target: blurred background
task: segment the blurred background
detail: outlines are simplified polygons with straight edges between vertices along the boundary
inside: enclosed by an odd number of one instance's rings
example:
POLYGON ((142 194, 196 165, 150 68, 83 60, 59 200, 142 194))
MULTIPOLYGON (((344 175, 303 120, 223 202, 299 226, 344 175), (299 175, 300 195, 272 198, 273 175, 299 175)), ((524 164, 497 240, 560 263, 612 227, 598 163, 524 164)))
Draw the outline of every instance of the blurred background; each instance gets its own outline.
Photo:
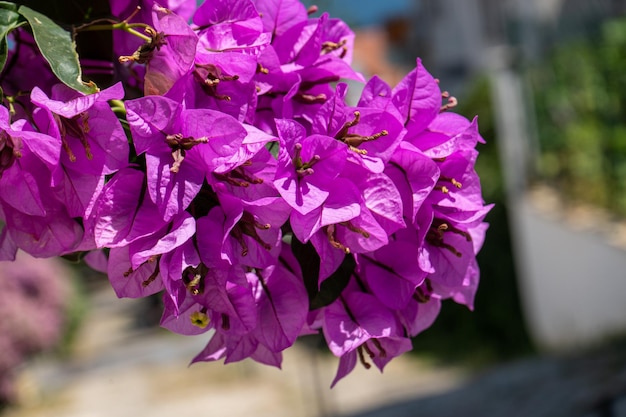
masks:
MULTIPOLYGON (((321 0, 313 2, 322 10, 345 20, 356 31, 355 67, 367 77, 377 74, 393 86, 415 66, 415 56, 460 103, 455 110, 469 118, 478 115, 480 131, 488 144, 480 146, 477 167, 486 201, 497 204, 486 219, 491 225, 480 256, 481 280, 474 312, 448 301, 434 325, 414 340, 414 352, 392 361, 383 375, 360 368, 329 391, 337 360, 320 348, 317 338, 305 339, 286 353, 282 372, 252 363, 186 365, 207 340, 174 336, 156 327, 161 312, 157 301, 117 300, 104 277, 65 263, 56 275, 75 277, 39 290, 51 273, 23 288, 0 289, 0 403, 5 404, 3 416, 109 416, 164 415, 348 417, 469 416, 626 416, 626 0, 321 0), (6 300, 36 299, 38 294, 66 294, 44 312, 39 303, 27 308, 10 307, 3 295, 18 292, 6 300), (28 322, 43 324, 25 336, 28 322), (53 330, 38 336, 44 323, 53 330)), ((351 84, 351 92, 358 97, 358 85, 351 84)), ((9 267, 2 263, 0 275, 6 275, 9 267)))

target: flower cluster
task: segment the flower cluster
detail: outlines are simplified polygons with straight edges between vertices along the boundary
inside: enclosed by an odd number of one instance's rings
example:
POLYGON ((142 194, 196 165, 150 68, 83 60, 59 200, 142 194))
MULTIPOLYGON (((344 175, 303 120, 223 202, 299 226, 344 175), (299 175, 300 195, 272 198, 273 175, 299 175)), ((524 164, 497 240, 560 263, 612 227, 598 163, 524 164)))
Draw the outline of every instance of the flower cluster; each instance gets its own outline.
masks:
MULTIPOLYGON (((29 64, 43 60, 27 27, 16 29, 1 83, 10 110, 0 106, 0 218, 5 224, 0 237, 0 257, 10 260, 18 248, 40 258, 79 252, 93 265, 105 270, 119 297, 143 297, 163 291, 162 327, 191 336, 210 331, 211 339, 193 361, 237 361, 247 358, 280 367, 282 351, 292 345, 298 336, 322 331, 332 353, 341 358, 335 382, 351 371, 359 360, 368 369, 372 361, 380 370, 393 358, 411 349, 411 338, 432 324, 444 299, 450 298, 471 308, 479 277, 475 256, 486 233, 484 218, 490 207, 483 203, 479 179, 474 168, 480 136, 475 122, 448 111, 455 103, 417 59, 416 67, 393 89, 377 76, 367 81, 356 107, 346 103, 347 85, 340 80, 366 81, 351 66, 354 34, 344 22, 306 8, 297 0, 206 0, 197 9, 194 1, 110 0, 113 34, 113 51, 120 60, 110 67, 119 82, 88 95, 56 82, 52 66, 29 64)), ((80 28, 92 30, 106 26, 101 21, 80 28)))

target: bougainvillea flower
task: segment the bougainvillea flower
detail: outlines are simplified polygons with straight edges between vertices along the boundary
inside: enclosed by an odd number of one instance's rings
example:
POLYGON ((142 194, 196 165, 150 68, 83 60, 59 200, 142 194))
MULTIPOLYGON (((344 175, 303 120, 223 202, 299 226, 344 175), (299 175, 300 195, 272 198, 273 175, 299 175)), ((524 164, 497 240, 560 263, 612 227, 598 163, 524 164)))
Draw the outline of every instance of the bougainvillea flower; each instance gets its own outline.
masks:
POLYGON ((251 0, 230 0, 226 1, 206 0, 196 11, 193 18, 193 23, 199 27, 200 47, 213 52, 239 51, 244 52, 252 52, 262 46, 270 43, 271 35, 263 31, 263 23, 258 12, 251 0))
POLYGON ((190 73, 179 79, 175 85, 169 90, 167 97, 179 102, 184 103, 187 108, 210 109, 228 114, 240 121, 250 123, 253 119, 257 104, 257 92, 256 87, 252 79, 257 69, 257 61, 255 57, 237 52, 211 53, 201 50, 195 53, 195 61, 190 73))
MULTIPOLYGON (((109 0, 112 15, 116 17, 121 21, 126 20, 133 24, 141 23, 149 25, 153 24, 153 7, 164 7, 180 17, 185 22, 189 21, 195 10, 195 0, 160 0, 156 2, 153 0, 109 0)), ((124 31, 117 30, 113 32, 113 48, 116 61, 121 56, 131 56, 145 41, 124 31)))
POLYGON ((131 267, 136 268, 144 263, 149 261, 182 245, 194 235, 196 230, 196 223, 194 218, 184 211, 180 216, 175 217, 170 223, 153 234, 136 240, 129 244, 131 267))
POLYGON ((256 1, 255 5, 261 17, 263 24, 264 31, 272 34, 272 38, 282 35, 287 29, 296 24, 304 21, 309 17, 305 6, 299 0, 271 0, 269 1, 256 1))
POLYGON ((300 334, 306 320, 308 312, 307 303, 307 293, 301 280, 282 266, 277 265, 263 270, 256 270, 252 273, 247 274, 249 282, 251 283, 258 308, 258 321, 255 333, 259 341, 270 350, 275 352, 283 350, 292 345, 300 334))
POLYGON ((192 361, 192 363, 203 361, 216 361, 223 358, 225 364, 236 362, 249 358, 253 359, 257 362, 280 368, 282 361, 282 353, 272 351, 257 340, 254 336, 249 334, 244 336, 224 334, 216 331, 207 345, 192 361))
POLYGON ((290 221, 292 230, 295 236, 303 242, 307 242, 310 238, 322 228, 326 226, 347 222, 355 218, 361 213, 360 192, 353 183, 348 180, 342 178, 338 178, 333 181, 333 187, 324 202, 318 207, 305 214, 295 211, 291 212, 290 221))
POLYGON ((189 336, 202 334, 212 330, 214 326, 206 312, 206 308, 200 304, 191 296, 185 298, 183 302, 176 306, 170 297, 165 296, 163 300, 163 312, 160 323, 162 327, 176 333, 189 336))
POLYGON ((147 236, 164 226, 166 222, 161 217, 157 206, 149 197, 147 189, 147 182, 144 174, 135 167, 130 167, 117 172, 104 188, 96 204, 94 216, 94 235, 97 246, 110 248, 125 246, 139 238, 147 236))
POLYGON ((441 298, 434 294, 426 295, 428 290, 425 291, 421 289, 415 291, 413 296, 405 308, 398 311, 397 316, 410 337, 414 337, 431 326, 434 322, 440 312, 441 306, 441 298))
POLYGON ((35 88, 31 93, 31 100, 37 107, 32 116, 39 130, 57 139, 61 144, 60 162, 53 173, 53 180, 57 197, 65 204, 70 217, 86 217, 90 215, 94 204, 104 184, 104 176, 112 173, 128 164, 129 146, 121 124, 106 101, 123 98, 124 94, 121 84, 119 83, 100 92, 89 95, 80 94, 61 84, 55 85, 50 99, 40 88, 35 88))
POLYGON ((333 138, 322 135, 307 136, 303 127, 294 122, 286 121, 276 121, 279 130, 280 146, 276 176, 274 184, 279 193, 292 208, 302 214, 306 214, 320 206, 329 195, 333 180, 339 175, 347 157, 347 147, 333 138))
POLYGON ((210 311, 211 316, 215 317, 219 315, 221 322, 221 331, 227 331, 231 334, 238 334, 243 335, 253 332, 258 322, 258 310, 252 287, 245 274, 243 268, 234 267, 226 269, 213 268, 208 270, 203 279, 203 285, 201 293, 196 296, 202 305, 210 311))
POLYGON ((436 81, 423 66, 420 59, 417 59, 416 68, 408 74, 403 79, 392 91, 392 101, 402 116, 404 124, 409 132, 421 132, 430 124, 440 111, 442 98, 440 89, 436 81))
POLYGON ((204 351, 197 356, 194 361, 209 361, 225 358, 225 362, 234 362, 250 357, 260 362, 280 367, 281 357, 280 352, 293 344, 296 338, 300 335, 305 323, 307 314, 306 302, 307 298, 306 292, 302 283, 297 277, 281 267, 273 267, 263 270, 257 270, 247 274, 248 280, 252 286, 252 290, 257 308, 257 321, 255 329, 249 333, 244 335, 231 333, 228 328, 224 328, 223 318, 217 318, 216 332, 204 351))
POLYGON ((159 269, 159 263, 156 259, 150 262, 145 263, 136 268, 132 267, 130 259, 130 250, 128 246, 117 248, 112 248, 109 253, 109 257, 107 274, 110 282, 118 297, 138 298, 143 297, 157 293, 163 289, 163 285, 159 269))
POLYGON ((186 20, 169 10, 155 3, 152 8, 152 23, 156 32, 153 36, 161 38, 153 42, 160 42, 148 59, 144 81, 144 91, 146 95, 165 95, 180 78, 191 72, 195 58, 196 46, 198 42, 197 36, 187 24, 186 20))
POLYGON ((90 243, 81 224, 75 219, 69 216, 64 205, 50 198, 51 204, 45 206, 45 216, 33 216, 25 214, 7 205, 3 207, 5 226, 10 238, 9 242, 35 257, 49 257, 67 254, 79 250, 90 250, 95 248, 94 244, 90 243), (82 242, 85 242, 85 247, 81 248, 82 242))
POLYGON ((420 208, 424 202, 433 190, 439 179, 440 171, 436 163, 431 159, 426 156, 418 149, 407 142, 402 142, 393 155, 390 164, 386 166, 385 174, 393 180, 394 184, 400 191, 404 207, 403 209, 405 217, 414 222, 420 208))
POLYGON ((29 215, 45 215, 44 203, 41 196, 42 192, 49 191, 48 187, 54 184, 52 173, 58 165, 61 151, 61 142, 50 136, 36 132, 25 130, 28 126, 25 120, 21 119, 10 125, 9 120, 9 114, 6 108, 0 106, 0 200, 18 210, 29 215))
POLYGON ((337 81, 341 78, 347 78, 361 80, 361 76, 350 67, 354 34, 340 19, 329 19, 327 13, 318 18, 311 18, 293 25, 281 35, 274 38, 272 43, 284 72, 298 72, 304 81, 312 85, 326 81, 337 81))
POLYGON ((207 215, 198 219, 198 231, 197 242, 200 249, 202 261, 209 267, 226 267, 226 265, 244 265, 255 268, 264 268, 275 264, 280 251, 281 231, 277 225, 272 226, 264 217, 259 217, 255 206, 246 206, 243 201, 223 190, 217 196, 221 205, 212 208, 207 215))
POLYGON ((325 308, 323 320, 323 332, 331 352, 335 355, 340 357, 340 363, 337 374, 331 386, 333 386, 353 369, 357 362, 357 357, 367 367, 371 366, 366 362, 365 355, 372 359, 381 370, 388 361, 411 348, 410 340, 399 337, 396 319, 390 310, 384 307, 374 296, 358 291, 355 285, 350 285, 344 292, 337 301, 325 308), (380 342, 385 341, 389 350, 380 342))
POLYGON ((100 92, 88 95, 82 95, 61 84, 54 85, 50 99, 39 87, 32 90, 31 101, 41 109, 45 111, 35 112, 35 120, 40 130, 59 139, 63 145, 62 159, 64 167, 71 167, 74 171, 97 174, 108 174, 112 173, 128 164, 128 143, 120 123, 107 103, 108 100, 121 99, 125 96, 121 83, 117 83, 113 86, 100 92))
POLYGON ((359 270, 373 293, 386 307, 396 310, 406 307, 415 290, 426 279, 427 273, 415 267, 418 256, 418 247, 410 242, 402 241, 394 241, 370 254, 362 254, 358 256, 359 270))
POLYGON ((362 197, 362 201, 365 207, 384 230, 387 235, 391 235, 396 231, 405 227, 405 223, 403 215, 403 203, 402 196, 400 191, 392 179, 384 173, 374 173, 361 166, 353 164, 349 164, 343 173, 343 177, 348 178, 361 193, 362 197))
POLYGON ((127 118, 129 122, 137 154, 145 153, 150 197, 157 205, 164 220, 168 221, 176 214, 187 208, 199 191, 206 177, 219 166, 220 158, 231 158, 237 151, 248 132, 233 118, 217 111, 201 109, 183 109, 181 105, 167 98, 159 96, 148 96, 126 102, 128 113, 127 118))

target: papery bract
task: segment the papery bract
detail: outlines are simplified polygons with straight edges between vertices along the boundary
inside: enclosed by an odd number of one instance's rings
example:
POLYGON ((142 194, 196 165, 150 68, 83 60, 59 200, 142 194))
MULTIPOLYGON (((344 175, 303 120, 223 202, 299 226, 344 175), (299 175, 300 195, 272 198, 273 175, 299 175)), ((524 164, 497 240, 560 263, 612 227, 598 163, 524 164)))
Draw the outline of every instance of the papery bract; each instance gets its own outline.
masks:
POLYGON ((198 38, 191 28, 187 25, 185 20, 171 11, 154 3, 152 10, 152 20, 155 30, 159 33, 163 33, 165 44, 160 47, 153 53, 148 61, 144 81, 144 90, 146 95, 165 95, 176 82, 185 75, 191 72, 193 66, 198 38))

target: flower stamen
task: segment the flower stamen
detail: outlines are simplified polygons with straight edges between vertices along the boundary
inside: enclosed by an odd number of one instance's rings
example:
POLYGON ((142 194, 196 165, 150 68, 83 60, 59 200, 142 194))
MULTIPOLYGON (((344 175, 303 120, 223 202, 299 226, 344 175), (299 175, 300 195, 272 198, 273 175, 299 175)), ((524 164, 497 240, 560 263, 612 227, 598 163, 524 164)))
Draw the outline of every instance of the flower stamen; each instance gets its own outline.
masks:
POLYGON ((447 91, 442 94, 443 97, 448 99, 448 102, 442 106, 439 110, 439 113, 442 113, 455 107, 459 104, 459 101, 454 96, 450 96, 450 95, 447 91))
POLYGON ((426 303, 430 301, 433 292, 433 288, 430 279, 426 278, 423 284, 417 287, 412 297, 415 300, 419 303, 426 303), (424 285, 426 288, 424 291, 424 285))
POLYGON ((471 235, 468 233, 454 227, 440 219, 434 219, 432 224, 426 236, 426 241, 436 247, 440 247, 448 250, 456 256, 461 258, 462 254, 453 246, 444 242, 444 232, 451 232, 463 236, 468 242, 471 241, 471 235))
POLYGON ((224 313, 222 313, 221 316, 222 322, 222 326, 221 324, 222 329, 226 331, 230 330, 230 320, 229 316, 224 313))
POLYGON ((342 39, 341 41, 337 43, 330 41, 323 42, 322 46, 322 50, 321 53, 323 54, 327 54, 336 50, 341 49, 342 51, 340 55, 341 58, 345 57, 347 53, 347 49, 346 45, 347 41, 346 39, 342 39))
POLYGON ((174 162, 170 168, 171 173, 175 173, 179 172, 180 167, 187 151, 199 144, 208 143, 208 138, 204 137, 199 138, 185 137, 179 133, 172 135, 166 135, 165 141, 172 150, 172 154, 174 162))
POLYGON ((165 38, 166 36, 164 32, 157 32, 154 28, 147 26, 144 31, 150 37, 150 41, 143 44, 130 56, 120 56, 118 59, 120 63, 135 62, 139 64, 144 64, 148 62, 152 59, 155 50, 160 50, 161 47, 167 44, 165 38))
POLYGON ((231 101, 231 97, 227 95, 218 94, 217 87, 221 81, 235 81, 239 79, 239 75, 224 75, 221 70, 222 69, 213 64, 196 64, 193 73, 193 77, 200 85, 203 91, 208 95, 220 100, 227 101, 231 101))
POLYGON ((326 227, 326 231, 327 237, 331 246, 337 249, 342 250, 345 254, 349 254, 351 253, 350 249, 341 243, 336 240, 335 234, 336 230, 335 225, 332 224, 326 227))
POLYGON ((360 362, 366 370, 371 368, 371 364, 368 363, 365 359, 363 352, 363 345, 362 345, 357 348, 358 357, 360 362))
POLYGON ((336 139, 343 140, 343 139, 348 133, 349 128, 354 126, 358 124, 360 121, 360 112, 358 111, 354 111, 354 119, 345 122, 341 129, 339 130, 335 136, 336 139))
POLYGON ((314 173, 313 166, 321 160, 321 158, 319 155, 315 155, 307 162, 303 162, 301 155, 302 147, 302 143, 296 143, 294 146, 294 154, 293 161, 298 177, 302 178, 303 177, 314 173))
POLYGON ((153 272, 147 279, 142 282, 142 287, 146 287, 156 280, 160 272, 160 264, 157 262, 155 266, 155 270, 153 272))
POLYGON ((307 104, 318 104, 325 103, 327 99, 327 96, 323 93, 316 95, 307 94, 299 92, 294 96, 294 99, 300 102, 307 104))
POLYGON ((255 177, 249 174, 245 171, 243 167, 251 165, 248 161, 236 168, 231 171, 224 173, 213 173, 214 177, 231 185, 236 186, 243 187, 247 187, 251 184, 261 184, 265 181, 261 178, 255 177))
POLYGON ((360 154, 365 155, 367 152, 363 150, 359 150, 356 148, 362 144, 362 143, 375 140, 381 137, 388 135, 388 131, 384 130, 369 136, 364 136, 354 133, 349 133, 348 130, 359 123, 361 115, 359 111, 354 111, 354 119, 345 122, 344 124, 334 137, 339 140, 340 140, 348 145, 350 149, 360 154))
POLYGON ((87 134, 90 130, 88 122, 89 116, 87 112, 82 112, 70 118, 63 117, 57 114, 53 114, 54 119, 58 126, 61 137, 63 149, 66 151, 71 162, 76 162, 76 157, 70 147, 67 139, 68 135, 79 139, 84 148, 87 159, 91 160, 93 157, 89 143, 87 139, 87 134))
POLYGON ((375 339, 371 339, 372 342, 379 351, 379 355, 381 358, 385 358, 387 356, 386 351, 378 339, 374 338, 375 339))
POLYGON ((462 188, 462 183, 458 182, 455 178, 445 176, 441 176, 440 175, 439 180, 448 182, 450 183, 457 188, 460 189, 462 188))
POLYGON ((263 64, 257 63, 257 67, 256 72, 258 73, 265 74, 269 74, 269 69, 266 68, 261 65, 263 64))
POLYGON ((363 237, 368 238, 370 237, 370 233, 365 230, 354 225, 349 221, 345 221, 338 224, 341 225, 345 227, 349 230, 356 233, 361 234, 363 237))
POLYGON ((242 247, 241 255, 246 257, 249 251, 248 246, 243 237, 245 235, 250 237, 265 249, 269 251, 272 249, 272 245, 265 242, 258 234, 257 230, 268 230, 272 227, 269 223, 263 224, 257 221, 251 213, 244 211, 240 220, 233 228, 230 233, 231 236, 235 238, 242 247))

